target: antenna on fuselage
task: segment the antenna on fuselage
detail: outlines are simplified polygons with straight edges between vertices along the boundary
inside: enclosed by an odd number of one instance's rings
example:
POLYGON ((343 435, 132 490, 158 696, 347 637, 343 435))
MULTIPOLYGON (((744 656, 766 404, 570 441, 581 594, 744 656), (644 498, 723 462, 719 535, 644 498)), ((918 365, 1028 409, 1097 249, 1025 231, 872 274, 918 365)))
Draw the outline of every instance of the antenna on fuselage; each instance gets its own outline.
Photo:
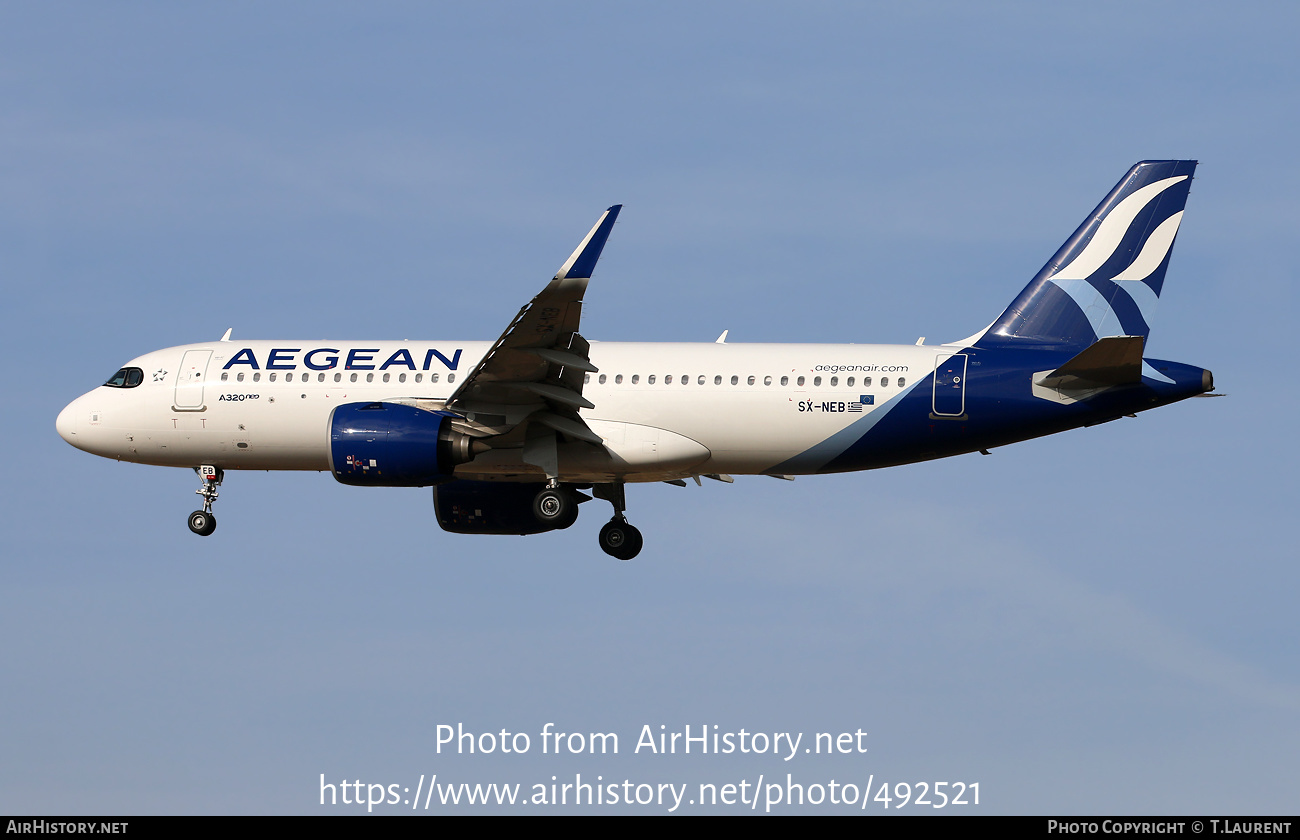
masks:
POLYGON ((227 329, 219 341, 226 342, 230 341, 233 329, 233 327, 227 329))
POLYGON ((715 342, 715 343, 724 344, 726 343, 726 338, 728 334, 729 330, 724 330, 715 342))

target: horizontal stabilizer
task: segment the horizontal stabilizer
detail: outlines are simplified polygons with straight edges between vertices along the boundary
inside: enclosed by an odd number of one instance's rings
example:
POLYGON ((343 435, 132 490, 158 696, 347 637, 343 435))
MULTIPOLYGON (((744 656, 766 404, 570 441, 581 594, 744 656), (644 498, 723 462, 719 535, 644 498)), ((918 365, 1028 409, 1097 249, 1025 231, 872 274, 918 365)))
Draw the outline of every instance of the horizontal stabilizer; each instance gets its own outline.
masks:
POLYGON ((1100 339, 1058 368, 1035 382, 1041 386, 1060 389, 1083 389, 1137 383, 1141 379, 1144 338, 1140 336, 1114 336, 1100 339))

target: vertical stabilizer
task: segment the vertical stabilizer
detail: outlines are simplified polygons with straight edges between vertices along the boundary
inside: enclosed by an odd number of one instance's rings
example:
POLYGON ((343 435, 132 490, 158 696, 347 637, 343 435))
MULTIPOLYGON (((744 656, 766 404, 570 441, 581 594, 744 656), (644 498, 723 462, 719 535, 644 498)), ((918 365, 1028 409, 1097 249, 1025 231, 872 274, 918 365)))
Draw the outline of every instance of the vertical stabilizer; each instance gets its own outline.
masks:
POLYGON ((1141 161, 1128 172, 1003 313, 980 337, 975 345, 988 348, 1032 343, 1079 350, 1106 336, 1148 336, 1197 161, 1141 161))

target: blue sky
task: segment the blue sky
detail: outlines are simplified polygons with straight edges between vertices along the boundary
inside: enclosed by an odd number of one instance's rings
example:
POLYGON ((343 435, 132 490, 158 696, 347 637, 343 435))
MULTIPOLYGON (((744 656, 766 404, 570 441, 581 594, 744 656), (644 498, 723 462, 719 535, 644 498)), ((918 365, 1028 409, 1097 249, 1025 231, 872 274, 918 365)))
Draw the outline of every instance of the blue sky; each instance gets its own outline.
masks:
POLYGON ((249 4, 208 7, 162 4, 9 5, 0 11, 0 221, 11 404, 2 422, 13 449, 2 482, 0 810, 39 813, 353 813, 319 806, 319 778, 414 786, 421 773, 452 782, 549 783, 550 776, 720 784, 795 774, 796 782, 978 782, 985 813, 1286 812, 1294 808, 1300 666, 1295 650, 1295 394, 1285 373, 1296 312, 1291 246, 1298 219, 1296 12, 1284 4, 654 4, 249 4), (1190 401, 1131 419, 963 458, 863 474, 629 490, 630 515, 647 537, 636 562, 612 562, 594 544, 604 505, 566 532, 523 538, 450 536, 436 528, 427 491, 350 489, 318 474, 231 474, 222 488, 217 535, 202 541, 184 528, 197 482, 190 472, 114 463, 71 449, 54 434, 56 412, 137 354, 234 332, 239 337, 492 339, 553 273, 606 205, 626 204, 588 294, 583 333, 602 340, 729 341, 910 342, 968 336, 999 313, 1127 168, 1144 157, 1201 160, 1147 354, 1212 368, 1225 399, 1190 401), (773 732, 869 731, 869 752, 850 756, 648 756, 631 749, 643 724, 773 732), (535 748, 524 756, 437 754, 436 725, 461 723, 475 731, 529 731, 535 748), (548 721, 566 731, 617 731, 619 756, 543 757, 537 735, 548 721))

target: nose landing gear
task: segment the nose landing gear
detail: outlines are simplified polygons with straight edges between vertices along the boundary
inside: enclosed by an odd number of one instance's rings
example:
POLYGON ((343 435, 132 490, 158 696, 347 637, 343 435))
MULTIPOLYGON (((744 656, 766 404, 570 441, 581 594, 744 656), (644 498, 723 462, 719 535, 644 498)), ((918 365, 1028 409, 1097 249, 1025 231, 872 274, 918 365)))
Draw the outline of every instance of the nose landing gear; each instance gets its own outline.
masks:
POLYGON ((218 495, 217 487, 221 484, 224 477, 224 470, 208 465, 203 465, 195 468, 195 472, 199 475, 202 481, 202 486, 195 492, 203 497, 203 509, 192 512, 188 519, 188 527, 192 532, 201 536, 209 536, 214 532, 217 524, 215 517, 212 513, 212 506, 218 495))

